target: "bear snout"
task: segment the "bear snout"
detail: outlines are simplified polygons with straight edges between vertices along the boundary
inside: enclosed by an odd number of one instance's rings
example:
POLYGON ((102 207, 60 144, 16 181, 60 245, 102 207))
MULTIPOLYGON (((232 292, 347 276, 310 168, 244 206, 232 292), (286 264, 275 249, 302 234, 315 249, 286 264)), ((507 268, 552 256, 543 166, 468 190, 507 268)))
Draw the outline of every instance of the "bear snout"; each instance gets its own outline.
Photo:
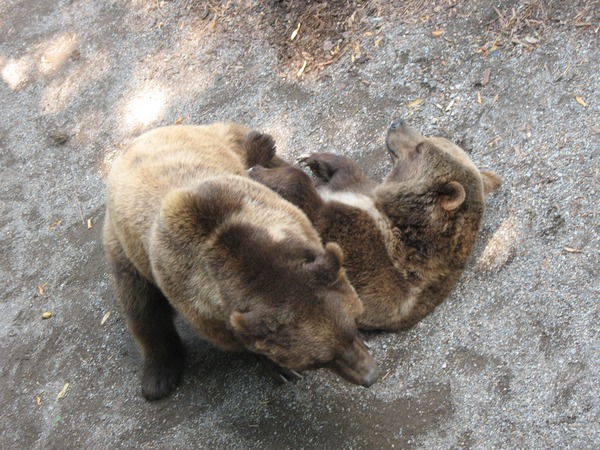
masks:
POLYGON ((380 371, 374 359, 369 352, 367 347, 360 337, 356 336, 351 347, 344 350, 336 357, 330 367, 335 373, 339 375, 347 381, 365 387, 369 387, 375 383, 379 377, 380 371))
POLYGON ((404 119, 400 118, 397 118, 392 121, 389 128, 390 128, 391 131, 395 131, 399 129, 403 124, 404 123, 404 119))

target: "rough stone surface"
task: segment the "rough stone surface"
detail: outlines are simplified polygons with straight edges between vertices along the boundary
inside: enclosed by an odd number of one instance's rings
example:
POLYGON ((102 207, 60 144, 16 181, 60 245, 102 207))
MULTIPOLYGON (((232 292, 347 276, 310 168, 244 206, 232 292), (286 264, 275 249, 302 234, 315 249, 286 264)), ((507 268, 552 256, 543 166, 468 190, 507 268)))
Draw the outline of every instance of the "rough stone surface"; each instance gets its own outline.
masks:
MULTIPOLYGON (((213 10, 193 1, 157 2, 101 0, 9 0, 0 2, 0 258, 1 305, 0 326, 0 448, 296 448, 536 448, 591 449, 600 447, 600 286, 598 282, 600 262, 600 96, 599 2, 595 1, 543 2, 547 10, 531 10, 539 1, 486 1, 436 1, 424 10, 401 9, 412 2, 336 2, 361 29, 345 37, 346 51, 318 70, 310 57, 304 72, 297 76, 303 61, 286 58, 270 27, 281 27, 287 16, 266 14, 280 2, 213 2, 213 10), (140 392, 141 357, 115 303, 101 246, 105 177, 113 158, 137 135, 159 124, 241 121, 275 136, 280 153, 291 158, 312 151, 336 151, 355 158, 373 178, 381 178, 389 168, 383 141, 389 119, 402 115, 426 134, 443 134, 466 148, 477 165, 501 174, 505 185, 490 197, 484 223, 472 261, 450 298, 416 328, 400 334, 371 334, 372 349, 384 372, 380 382, 368 389, 350 386, 326 371, 311 372, 294 384, 275 386, 250 356, 219 353, 180 324, 190 355, 183 383, 173 396, 154 404, 143 401, 140 392), (525 18, 546 11, 542 25, 525 18), (518 27, 511 20, 512 11, 525 17, 518 27)), ((331 52, 342 35, 323 36, 323 50, 331 52)), ((298 40, 311 33, 300 27, 298 40)))

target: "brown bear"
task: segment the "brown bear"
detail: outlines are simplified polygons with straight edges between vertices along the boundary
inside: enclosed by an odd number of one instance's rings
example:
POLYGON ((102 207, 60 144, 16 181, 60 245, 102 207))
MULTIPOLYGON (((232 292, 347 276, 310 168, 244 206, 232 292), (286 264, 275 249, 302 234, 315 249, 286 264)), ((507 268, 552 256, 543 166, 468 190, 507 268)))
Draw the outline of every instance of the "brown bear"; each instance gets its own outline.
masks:
POLYGON ((334 242, 324 246, 310 222, 300 210, 264 186, 250 179, 246 173, 254 155, 266 160, 274 154, 274 143, 270 137, 236 124, 214 124, 203 126, 174 126, 159 128, 142 135, 115 161, 107 180, 107 204, 104 228, 104 247, 114 278, 119 301, 129 326, 143 352, 142 394, 149 400, 165 397, 179 384, 184 364, 184 349, 173 320, 175 311, 181 314, 201 336, 222 350, 247 350, 263 356, 278 366, 283 376, 326 366, 353 383, 368 386, 376 381, 379 371, 357 330, 355 319, 362 311, 362 305, 342 266, 342 251, 334 242))
POLYGON ((381 184, 368 179, 356 163, 345 157, 320 152, 299 158, 316 176, 316 186, 306 173, 279 160, 268 167, 258 166, 249 170, 250 176, 268 186, 304 211, 315 226, 324 242, 337 242, 345 252, 344 267, 364 306, 364 312, 357 318, 360 329, 399 330, 408 328, 420 321, 446 298, 465 267, 480 227, 486 196, 501 186, 501 178, 493 172, 478 170, 463 150, 446 139, 425 137, 402 120, 394 120, 388 130, 386 144, 393 161, 393 168, 381 184))

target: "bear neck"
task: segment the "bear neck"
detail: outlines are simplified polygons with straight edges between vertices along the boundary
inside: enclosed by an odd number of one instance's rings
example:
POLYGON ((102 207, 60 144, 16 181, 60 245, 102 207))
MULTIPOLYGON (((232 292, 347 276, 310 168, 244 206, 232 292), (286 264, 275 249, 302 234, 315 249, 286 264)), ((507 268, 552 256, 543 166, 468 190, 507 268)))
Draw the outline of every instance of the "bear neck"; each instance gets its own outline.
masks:
POLYGON ((388 253, 397 268, 406 273, 407 279, 416 281, 425 278, 441 279, 450 277, 462 271, 467 263, 480 226, 480 215, 459 212, 454 216, 444 214, 440 217, 435 218, 433 214, 426 211, 422 213, 406 214, 392 224, 391 232, 387 233, 387 245, 388 253))

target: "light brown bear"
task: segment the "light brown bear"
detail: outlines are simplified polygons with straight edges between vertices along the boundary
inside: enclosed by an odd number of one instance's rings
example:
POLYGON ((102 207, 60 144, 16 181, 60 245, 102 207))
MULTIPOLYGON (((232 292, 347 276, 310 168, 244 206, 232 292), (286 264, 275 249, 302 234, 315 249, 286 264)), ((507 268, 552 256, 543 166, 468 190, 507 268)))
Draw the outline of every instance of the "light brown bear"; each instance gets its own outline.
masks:
POLYGON ((247 177, 246 169, 255 162, 250 155, 274 154, 274 143, 270 137, 235 124, 214 124, 205 126, 173 126, 156 129, 141 136, 115 162, 107 180, 107 209, 104 227, 104 247, 114 278, 118 297, 129 326, 143 353, 142 393, 148 401, 166 396, 179 384, 184 365, 184 348, 174 325, 174 311, 179 312, 201 336, 222 350, 248 350, 268 358, 285 375, 326 366, 353 383, 368 386, 376 381, 379 372, 358 332, 354 319, 362 313, 362 304, 342 268, 342 251, 334 242, 324 246, 310 222, 300 210, 264 186, 247 177))
POLYGON ((284 163, 279 159, 251 169, 250 176, 273 189, 305 212, 325 242, 337 242, 343 250, 346 273, 363 302, 364 312, 357 318, 360 329, 398 330, 405 329, 419 322, 446 298, 464 269, 477 236, 484 208, 484 197, 501 186, 501 178, 493 172, 478 170, 464 151, 446 139, 425 137, 402 120, 394 120, 388 130, 386 144, 394 163, 391 171, 381 184, 368 179, 356 163, 345 157, 324 153, 301 157, 317 177, 316 186, 305 172, 284 163))

